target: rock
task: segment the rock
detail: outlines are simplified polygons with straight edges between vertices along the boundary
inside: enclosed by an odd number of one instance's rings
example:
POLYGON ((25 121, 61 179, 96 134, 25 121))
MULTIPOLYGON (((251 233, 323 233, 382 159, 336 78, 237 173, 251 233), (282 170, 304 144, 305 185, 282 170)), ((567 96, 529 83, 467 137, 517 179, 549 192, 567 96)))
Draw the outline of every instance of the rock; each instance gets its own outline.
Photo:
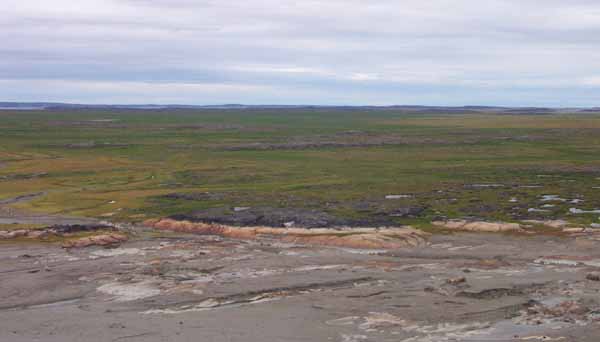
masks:
POLYGON ((129 238, 123 234, 111 233, 113 234, 105 234, 86 237, 68 241, 63 244, 63 248, 82 248, 92 246, 94 245, 99 246, 107 246, 116 245, 127 240, 129 238))
POLYGON ((102 230, 117 230, 114 226, 106 224, 77 224, 73 225, 54 225, 48 229, 57 234, 66 234, 80 232, 90 232, 102 230))
POLYGON ((386 195, 385 198, 386 199, 390 200, 397 199, 412 198, 412 195, 386 195))
POLYGON ((29 231, 27 230, 14 230, 10 231, 0 231, 0 239, 12 239, 22 237, 28 236, 27 235, 29 231))
POLYGON ((51 235, 51 234, 49 231, 45 230, 33 230, 28 232, 27 237, 28 238, 34 239, 39 238, 45 238, 51 235))
POLYGON ((420 215, 425 209, 424 207, 416 206, 411 206, 407 207, 403 207, 394 209, 389 215, 393 217, 416 217, 420 215))
POLYGON ((74 225, 56 225, 48 227, 44 229, 24 229, 8 231, 0 231, 0 239, 11 239, 23 237, 30 239, 43 239, 52 236, 67 236, 70 234, 78 232, 89 232, 103 230, 116 230, 116 228, 112 226, 101 224, 82 225, 76 224, 74 225))
POLYGON ((524 232, 520 224, 516 223, 491 222, 479 221, 453 220, 449 221, 436 221, 432 222, 433 225, 444 228, 452 230, 470 231, 477 232, 524 232))
POLYGON ((568 300, 553 306, 549 306, 541 304, 534 305, 527 309, 527 315, 535 315, 544 317, 549 318, 558 318, 564 321, 574 321, 578 319, 583 319, 585 315, 589 313, 590 309, 586 306, 576 301, 568 300))
POLYGON ((524 223, 539 225, 555 229, 561 229, 563 233, 573 234, 576 233, 582 233, 586 231, 586 227, 572 227, 570 222, 563 220, 525 220, 524 223))
POLYGON ((455 278, 450 278, 446 280, 446 283, 451 285, 455 285, 459 284, 466 283, 466 278, 464 277, 459 277, 455 278))
POLYGON ((570 223, 564 220, 543 220, 545 221, 539 220, 527 220, 523 221, 523 222, 531 224, 542 225, 548 227, 557 229, 569 227, 570 223))
POLYGON ((596 281, 600 281, 600 272, 593 272, 588 274, 587 274, 586 278, 587 280, 596 281))
POLYGON ((181 221, 170 219, 162 219, 158 220, 149 220, 144 223, 158 229, 219 236, 238 239, 254 240, 264 238, 277 239, 283 242, 300 244, 333 246, 362 249, 390 249, 419 246, 426 243, 429 234, 409 227, 397 228, 346 228, 342 229, 324 228, 277 228, 261 226, 241 227, 185 221, 181 221))
POLYGON ((600 209, 586 210, 584 210, 576 208, 570 208, 569 211, 572 214, 600 214, 600 209))

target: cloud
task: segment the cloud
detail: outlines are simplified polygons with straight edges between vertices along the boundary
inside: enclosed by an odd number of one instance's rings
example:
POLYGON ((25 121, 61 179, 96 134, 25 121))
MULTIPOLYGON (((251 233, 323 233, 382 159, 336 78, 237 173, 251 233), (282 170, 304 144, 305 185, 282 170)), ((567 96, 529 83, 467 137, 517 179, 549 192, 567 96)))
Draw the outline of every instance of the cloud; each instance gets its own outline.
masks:
POLYGON ((395 1, 325 0, 286 1, 276 0, 219 1, 213 0, 82 0, 75 3, 65 0, 6 0, 0 11, 0 84, 4 99, 24 101, 76 99, 95 102, 158 103, 162 101, 199 104, 216 102, 346 104, 409 104, 596 105, 597 98, 592 90, 600 86, 593 72, 600 68, 600 2, 587 0, 562 1, 558 0, 490 0, 485 2, 470 0, 395 1), (55 88, 44 88, 41 84, 54 84, 55 88))

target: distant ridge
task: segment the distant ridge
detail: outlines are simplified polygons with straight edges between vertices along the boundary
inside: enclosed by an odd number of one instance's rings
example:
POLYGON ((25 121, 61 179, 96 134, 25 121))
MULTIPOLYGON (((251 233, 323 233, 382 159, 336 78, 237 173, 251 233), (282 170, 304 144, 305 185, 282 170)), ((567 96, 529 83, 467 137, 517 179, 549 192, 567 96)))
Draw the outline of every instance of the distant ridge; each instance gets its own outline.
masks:
POLYGON ((408 112, 449 113, 471 113, 484 112, 514 114, 542 114, 563 113, 567 112, 576 113, 600 113, 600 107, 580 108, 523 107, 483 106, 472 105, 462 106, 434 106, 418 105, 362 106, 340 105, 255 105, 233 104, 211 105, 191 105, 169 104, 165 105, 147 104, 134 104, 130 105, 120 104, 85 104, 50 102, 0 102, 0 110, 63 110, 67 109, 78 110, 94 109, 98 110, 102 109, 109 110, 154 110, 177 109, 195 109, 199 110, 222 109, 238 110, 249 109, 316 109, 341 110, 399 110, 408 112))

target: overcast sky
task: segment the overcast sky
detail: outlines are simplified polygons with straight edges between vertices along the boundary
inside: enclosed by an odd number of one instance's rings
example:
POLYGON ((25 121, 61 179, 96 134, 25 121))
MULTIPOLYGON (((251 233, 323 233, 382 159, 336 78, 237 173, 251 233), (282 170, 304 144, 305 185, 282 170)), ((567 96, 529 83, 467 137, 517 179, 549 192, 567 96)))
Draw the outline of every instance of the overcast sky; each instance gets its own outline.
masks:
POLYGON ((54 101, 88 103, 151 103, 208 104, 231 103, 260 104, 374 104, 569 106, 600 106, 600 0, 209 0, 2 0, 0 10, 0 101, 54 101))

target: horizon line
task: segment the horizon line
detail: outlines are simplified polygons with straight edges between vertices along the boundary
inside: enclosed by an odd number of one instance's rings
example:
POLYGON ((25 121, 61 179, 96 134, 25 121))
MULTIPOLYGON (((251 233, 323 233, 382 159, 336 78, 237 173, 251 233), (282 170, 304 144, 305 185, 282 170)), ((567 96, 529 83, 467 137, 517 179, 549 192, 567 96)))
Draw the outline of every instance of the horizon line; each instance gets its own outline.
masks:
POLYGON ((333 108, 340 107, 359 108, 363 107, 380 108, 405 107, 442 108, 485 108, 508 109, 552 109, 556 110, 561 109, 596 109, 596 106, 568 106, 564 107, 548 106, 534 106, 522 105, 518 106, 466 104, 460 105, 436 105, 414 104, 393 104, 387 105, 365 104, 358 105, 346 104, 267 104, 269 103, 259 104, 229 103, 211 104, 195 104, 173 103, 164 104, 150 103, 135 103, 131 104, 115 103, 87 103, 73 102, 51 101, 0 101, 0 109, 7 108, 11 105, 19 107, 22 106, 36 106, 42 108, 52 106, 106 107, 196 107, 200 108, 217 107, 314 107, 333 108))

